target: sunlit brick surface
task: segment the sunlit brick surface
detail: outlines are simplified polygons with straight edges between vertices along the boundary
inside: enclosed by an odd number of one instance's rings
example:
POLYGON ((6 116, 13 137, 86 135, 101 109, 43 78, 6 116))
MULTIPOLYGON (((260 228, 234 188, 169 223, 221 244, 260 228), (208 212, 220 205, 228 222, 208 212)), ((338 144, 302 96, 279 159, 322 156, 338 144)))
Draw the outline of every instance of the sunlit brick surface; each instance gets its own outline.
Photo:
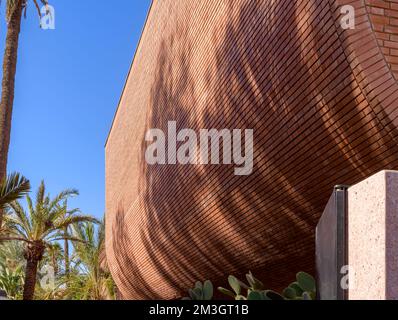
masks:
MULTIPOLYGON (((217 285, 224 285, 228 274, 242 275, 250 269, 270 287, 276 289, 289 283, 298 270, 314 272, 314 229, 335 184, 353 184, 382 169, 398 169, 398 84, 387 61, 384 42, 380 42, 372 26, 365 1, 331 0, 233 0, 156 0, 153 4, 120 104, 106 147, 106 242, 109 267, 124 299, 178 298, 197 280, 211 279, 217 285), (234 176, 232 166, 147 166, 144 157, 146 131, 152 127, 166 130, 168 121, 177 120, 179 128, 255 129, 255 166, 253 174, 247 177, 234 176), (340 25, 340 5, 350 4, 356 7, 356 30, 343 30, 340 25)), ((395 7, 395 1, 368 1, 386 4, 395 7)))
POLYGON ((398 0, 388 0, 384 1, 380 0, 366 0, 367 10, 370 16, 370 20, 377 39, 383 53, 394 74, 395 78, 398 79, 398 0))

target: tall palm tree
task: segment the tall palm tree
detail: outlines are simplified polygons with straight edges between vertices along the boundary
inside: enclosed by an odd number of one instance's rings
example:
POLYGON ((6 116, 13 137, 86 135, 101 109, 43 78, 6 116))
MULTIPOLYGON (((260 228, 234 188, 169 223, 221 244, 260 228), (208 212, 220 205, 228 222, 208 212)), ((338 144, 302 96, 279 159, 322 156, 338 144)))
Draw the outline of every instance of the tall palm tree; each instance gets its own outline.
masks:
POLYGON ((71 272, 70 279, 69 288, 73 295, 78 298, 84 300, 109 300, 115 298, 115 286, 110 273, 101 267, 102 253, 104 249, 105 233, 104 221, 96 229, 93 223, 86 222, 73 224, 71 232, 72 237, 80 241, 72 241, 74 249, 74 255, 73 259, 75 263, 75 270, 77 267, 78 272, 71 272))
MULTIPOLYGON (((15 79, 17 62, 19 38, 22 15, 28 4, 28 0, 6 0, 6 17, 8 25, 6 39, 5 50, 3 60, 2 94, 0 104, 0 179, 6 177, 7 167, 8 149, 9 149, 11 126, 13 105, 14 99, 15 79)), ((40 17, 41 15, 38 0, 32 0, 37 9, 40 17)), ((48 5, 48 0, 39 0, 44 5, 48 5)))
POLYGON ((2 181, 0 184, 0 230, 1 232, 3 214, 8 204, 14 201, 19 199, 25 195, 30 191, 30 182, 24 177, 18 173, 12 173, 6 178, 0 179, 2 181))
POLYGON ((52 267, 54 271, 54 275, 57 276, 60 271, 59 268, 60 262, 63 258, 63 251, 61 245, 57 242, 52 244, 48 245, 47 249, 47 253, 46 262, 48 264, 52 267))
MULTIPOLYGON (((52 199, 49 195, 45 196, 45 185, 43 181, 37 191, 35 206, 29 194, 26 197, 28 211, 27 213, 20 203, 16 201, 11 204, 11 213, 6 215, 5 224, 8 236, 0 237, 0 241, 21 241, 25 243, 24 257, 26 261, 24 288, 23 296, 24 300, 33 300, 37 274, 38 264, 43 259, 45 251, 52 243, 65 239, 63 231, 65 227, 74 223, 82 222, 86 221, 91 222, 97 222, 96 219, 86 215, 68 214, 65 212, 66 208, 63 204, 64 200, 74 195, 78 194, 78 190, 65 190, 52 199)), ((80 241, 80 239, 75 239, 70 236, 70 240, 80 241)))
POLYGON ((70 259, 69 246, 69 242, 68 238, 69 234, 68 230, 68 226, 64 228, 64 233, 65 237, 64 242, 64 260, 65 274, 68 279, 70 272, 70 259))
MULTIPOLYGON (((68 241, 69 233, 69 226, 70 228, 69 224, 67 227, 66 225, 63 231, 65 236, 64 243, 64 262, 65 274, 67 279, 69 278, 70 270, 70 262, 69 243, 69 239, 68 241)), ((74 214, 74 212, 65 210, 66 213, 70 215, 70 214, 74 214)), ((67 208, 68 205, 66 200, 64 203, 65 208, 67 208)))

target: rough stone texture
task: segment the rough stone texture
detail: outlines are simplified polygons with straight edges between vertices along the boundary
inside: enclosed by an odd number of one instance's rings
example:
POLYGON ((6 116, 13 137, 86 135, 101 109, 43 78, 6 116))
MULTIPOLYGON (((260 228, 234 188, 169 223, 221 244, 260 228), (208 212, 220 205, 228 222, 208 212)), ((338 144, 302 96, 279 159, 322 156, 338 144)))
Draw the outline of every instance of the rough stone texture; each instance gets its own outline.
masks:
POLYGON ((383 171, 352 187, 348 191, 348 237, 349 241, 348 254, 348 261, 350 268, 350 275, 351 287, 349 293, 349 300, 375 300, 398 299, 398 200, 398 172, 388 171, 383 171))
POLYGON ((348 237, 349 241, 348 256, 348 261, 350 268, 350 276, 352 283, 352 288, 349 292, 349 299, 353 300, 360 299, 384 299, 385 295, 386 280, 385 276, 386 242, 386 179, 385 172, 382 172, 350 188, 348 192, 348 237))
POLYGON ((398 169, 398 85, 372 28, 365 1, 353 0, 213 0, 155 0, 153 5, 127 81, 106 147, 106 248, 109 267, 124 299, 178 298, 197 280, 212 279, 216 285, 224 285, 228 274, 242 275, 250 269, 270 287, 277 289, 289 283, 298 270, 314 272, 314 230, 335 184, 354 184, 383 169, 398 169), (144 133, 151 128, 166 129, 167 121, 176 120, 179 128, 254 129, 255 141, 254 149, 255 165, 253 174, 248 177, 236 177, 231 166, 148 166, 144 159, 144 133), (356 30, 343 30, 340 25, 340 5, 351 4, 356 8, 356 30))

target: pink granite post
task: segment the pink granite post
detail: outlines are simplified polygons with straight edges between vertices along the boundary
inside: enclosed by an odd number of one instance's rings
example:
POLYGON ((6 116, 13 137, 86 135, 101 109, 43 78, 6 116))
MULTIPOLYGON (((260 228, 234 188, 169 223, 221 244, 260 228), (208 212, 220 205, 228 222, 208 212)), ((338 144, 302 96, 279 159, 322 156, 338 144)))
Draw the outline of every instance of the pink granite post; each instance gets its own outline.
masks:
POLYGON ((348 189, 348 261, 350 269, 350 281, 349 300, 373 300, 398 299, 398 171, 383 171, 348 189))

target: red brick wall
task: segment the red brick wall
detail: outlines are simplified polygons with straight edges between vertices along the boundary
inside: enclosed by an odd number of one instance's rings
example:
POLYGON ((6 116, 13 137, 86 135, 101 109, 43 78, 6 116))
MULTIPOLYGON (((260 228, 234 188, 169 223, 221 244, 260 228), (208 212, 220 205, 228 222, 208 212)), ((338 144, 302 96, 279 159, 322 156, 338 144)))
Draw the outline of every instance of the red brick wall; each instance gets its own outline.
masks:
POLYGON ((153 5, 127 81, 106 147, 106 247, 110 270, 124 298, 178 298, 197 280, 211 279, 216 285, 226 285, 225 280, 229 274, 241 276, 250 269, 272 289, 287 285, 299 269, 314 273, 314 229, 335 184, 353 184, 379 170, 398 168, 397 126, 398 106, 398 86, 377 43, 364 2, 359 0, 183 0, 156 0, 153 5), (237 177, 230 166, 147 166, 144 157, 145 148, 144 135, 149 128, 166 129, 167 121, 177 120, 179 128, 254 129, 254 173, 247 177, 237 177), (355 30, 342 30, 340 24, 340 6, 344 4, 353 4, 357 11, 357 25, 355 30))
POLYGON ((391 68, 396 79, 398 79, 398 0, 366 0, 367 9, 370 16, 371 23, 381 49, 384 54, 387 61, 391 68))

